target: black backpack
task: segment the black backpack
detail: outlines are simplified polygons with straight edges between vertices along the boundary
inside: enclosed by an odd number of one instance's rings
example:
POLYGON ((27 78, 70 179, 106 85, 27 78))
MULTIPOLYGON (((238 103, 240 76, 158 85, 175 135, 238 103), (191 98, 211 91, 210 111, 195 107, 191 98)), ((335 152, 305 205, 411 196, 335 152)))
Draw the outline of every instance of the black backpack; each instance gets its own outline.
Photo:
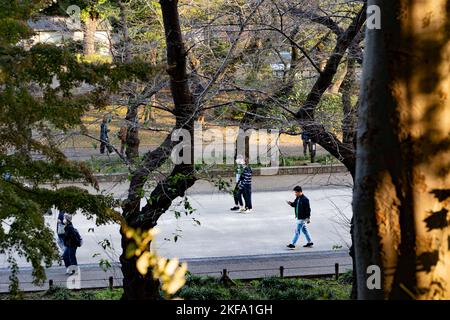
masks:
POLYGON ((74 228, 74 238, 75 244, 77 247, 81 247, 83 243, 83 240, 77 229, 74 228))

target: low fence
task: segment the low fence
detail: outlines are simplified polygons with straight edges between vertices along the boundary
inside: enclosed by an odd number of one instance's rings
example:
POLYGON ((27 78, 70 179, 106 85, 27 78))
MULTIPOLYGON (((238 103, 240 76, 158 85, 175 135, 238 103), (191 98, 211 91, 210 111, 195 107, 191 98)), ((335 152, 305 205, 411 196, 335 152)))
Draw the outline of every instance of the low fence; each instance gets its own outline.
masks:
MULTIPOLYGON (((281 278, 317 278, 332 277, 337 281, 341 274, 351 270, 352 265, 335 263, 334 265, 330 265, 291 267, 280 266, 277 268, 269 268, 235 269, 222 268, 221 271, 189 272, 190 274, 198 276, 216 276, 221 281, 225 281, 230 279, 237 280, 255 280, 277 276, 281 278), (328 271, 320 272, 304 272, 313 269, 325 269, 328 271), (334 270, 334 272, 329 271, 334 270), (259 273, 259 275, 254 275, 259 273)), ((79 287, 72 287, 75 289, 96 289, 121 287, 122 283, 123 277, 119 276, 107 276, 90 279, 79 279, 79 287)), ((36 286, 30 281, 21 281, 20 284, 22 292, 31 292, 44 291, 59 286, 67 286, 69 280, 65 279, 57 280, 51 278, 41 287, 36 286)), ((6 289, 10 283, 0 283, 1 293, 7 293, 6 289)))

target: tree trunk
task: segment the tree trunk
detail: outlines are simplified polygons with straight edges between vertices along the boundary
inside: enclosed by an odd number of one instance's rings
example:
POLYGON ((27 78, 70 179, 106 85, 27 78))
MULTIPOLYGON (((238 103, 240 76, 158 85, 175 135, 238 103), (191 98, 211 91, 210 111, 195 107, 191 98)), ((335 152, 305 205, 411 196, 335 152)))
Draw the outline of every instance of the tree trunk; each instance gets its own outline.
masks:
POLYGON ((127 124, 126 152, 125 152, 127 160, 131 163, 135 162, 139 157, 139 147, 140 143, 139 134, 138 109, 139 105, 135 104, 131 98, 128 103, 126 118, 127 124))
POLYGON ((342 98, 343 111, 342 130, 343 137, 342 143, 353 145, 354 141, 356 126, 356 120, 358 101, 354 106, 351 100, 352 96, 356 91, 355 89, 356 85, 356 67, 357 61, 352 48, 350 48, 348 55, 347 69, 339 91, 341 92, 342 98))
MULTIPOLYGON (((155 226, 160 216, 168 209, 175 198, 184 196, 186 190, 195 183, 194 169, 193 162, 175 165, 170 175, 164 180, 159 182, 155 189, 151 192, 150 201, 140 210, 140 203, 142 196, 142 189, 151 172, 161 165, 169 157, 174 144, 169 135, 158 149, 148 153, 144 158, 142 167, 133 173, 130 185, 128 197, 123 206, 124 218, 129 226, 146 230, 155 226)), ((160 0, 162 12, 167 48, 167 71, 170 77, 170 85, 174 106, 174 114, 176 118, 175 130, 180 129, 186 129, 191 135, 191 139, 183 143, 190 143, 191 160, 193 158, 193 151, 194 123, 198 117, 198 113, 195 109, 193 96, 189 88, 186 66, 186 56, 178 13, 178 1, 170 0, 160 0)), ((122 269, 124 277, 124 292, 123 299, 158 299, 158 283, 150 277, 141 277, 136 269, 135 259, 126 258, 126 240, 123 240, 123 251, 121 257, 122 269)))
MULTIPOLYGON (((151 270, 144 276, 139 273, 136 267, 136 258, 127 259, 123 253, 120 257, 121 269, 123 276, 123 286, 125 294, 120 298, 123 300, 155 300, 159 298, 159 281, 153 281, 151 270)), ((126 252, 126 249, 132 242, 122 235, 121 243, 123 252, 126 252)))
POLYGON ((450 193, 450 102, 449 98, 450 78, 450 49, 449 45, 450 15, 450 4, 448 0, 425 1, 421 0, 371 0, 368 5, 375 4, 381 8, 381 30, 367 30, 364 63, 364 70, 357 138, 357 166, 353 205, 355 221, 355 247, 359 299, 450 299, 450 220, 448 212, 450 193), (367 268, 371 265, 378 265, 381 269, 381 289, 370 289, 367 285, 367 268))
POLYGON ((327 91, 328 93, 333 94, 338 94, 342 84, 343 83, 348 72, 347 71, 347 65, 344 64, 341 68, 343 69, 339 70, 339 67, 334 78, 334 81, 327 91))
MULTIPOLYGON (((139 134, 139 127, 138 116, 139 102, 135 101, 133 96, 128 98, 126 120, 127 125, 126 146, 125 154, 127 159, 130 163, 134 163, 139 157, 139 147, 140 143, 139 134)), ((128 29, 128 22, 125 5, 122 1, 119 1, 120 17, 120 24, 122 31, 123 52, 122 57, 123 62, 127 63, 131 63, 132 59, 131 52, 131 42, 128 29)), ((136 90, 136 85, 131 82, 127 82, 126 85, 130 89, 135 92, 136 90)))
POLYGON ((131 41, 129 36, 128 23, 127 17, 126 14, 126 9, 124 4, 123 1, 119 1, 118 3, 120 11, 120 21, 122 32, 123 51, 122 55, 123 57, 123 61, 127 62, 131 62, 132 57, 131 54, 131 41))
POLYGON ((95 54, 95 34, 97 29, 98 21, 98 15, 94 13, 93 14, 89 14, 88 18, 84 21, 84 26, 83 47, 83 54, 86 55, 91 55, 95 54))

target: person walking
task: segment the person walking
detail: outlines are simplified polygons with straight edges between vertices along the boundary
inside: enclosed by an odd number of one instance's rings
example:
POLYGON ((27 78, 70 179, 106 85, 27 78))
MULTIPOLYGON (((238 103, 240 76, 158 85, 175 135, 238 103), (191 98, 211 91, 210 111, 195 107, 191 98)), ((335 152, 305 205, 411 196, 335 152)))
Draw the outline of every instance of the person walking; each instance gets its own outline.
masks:
POLYGON ((307 228, 306 224, 310 224, 310 215, 311 211, 310 206, 309 199, 304 195, 300 186, 296 186, 293 190, 295 194, 296 198, 294 202, 288 201, 287 202, 289 205, 295 208, 296 227, 294 237, 291 243, 287 247, 291 249, 294 249, 297 242, 301 233, 303 232, 306 238, 307 242, 303 247, 312 247, 313 245, 312 239, 307 228))
POLYGON ((241 156, 237 156, 236 160, 235 173, 236 182, 235 187, 233 191, 233 195, 235 204, 235 206, 231 208, 231 211, 235 211, 240 210, 244 208, 243 205, 242 193, 240 189, 239 188, 239 182, 241 175, 243 171, 243 164, 244 162, 241 156))
POLYGON ((65 238, 65 229, 64 218, 65 212, 62 210, 60 210, 57 219, 57 227, 56 225, 58 241, 57 243, 62 253, 63 254, 65 250, 64 240, 65 238))
POLYGON ((109 153, 113 153, 115 151, 112 147, 109 142, 108 132, 110 131, 108 128, 108 124, 111 120, 106 117, 104 117, 101 124, 100 131, 100 138, 101 142, 100 147, 100 153, 104 155, 105 150, 105 146, 109 153))
POLYGON ((252 183, 252 173, 253 173, 251 168, 249 165, 249 161, 247 157, 244 162, 244 167, 238 183, 239 192, 241 192, 244 198, 245 203, 245 207, 240 210, 243 213, 248 213, 252 212, 252 201, 251 197, 252 183))
POLYGON ((67 268, 66 273, 67 274, 73 273, 74 271, 71 272, 69 266, 77 266, 76 252, 78 247, 80 247, 82 243, 81 237, 78 232, 74 227, 72 223, 72 215, 67 213, 64 215, 65 223, 65 231, 64 240, 65 250, 63 256, 64 263, 66 268, 67 268))

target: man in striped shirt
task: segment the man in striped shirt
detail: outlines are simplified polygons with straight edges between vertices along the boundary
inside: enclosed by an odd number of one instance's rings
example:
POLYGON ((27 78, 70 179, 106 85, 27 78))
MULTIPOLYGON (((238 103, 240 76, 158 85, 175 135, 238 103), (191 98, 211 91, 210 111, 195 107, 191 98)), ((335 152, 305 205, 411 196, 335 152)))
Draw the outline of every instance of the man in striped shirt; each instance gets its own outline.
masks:
POLYGON ((251 192, 252 174, 252 170, 248 163, 248 158, 246 158, 245 161, 245 165, 238 184, 240 192, 242 192, 242 194, 244 198, 245 204, 245 208, 241 209, 242 214, 243 213, 250 213, 252 210, 251 192))

